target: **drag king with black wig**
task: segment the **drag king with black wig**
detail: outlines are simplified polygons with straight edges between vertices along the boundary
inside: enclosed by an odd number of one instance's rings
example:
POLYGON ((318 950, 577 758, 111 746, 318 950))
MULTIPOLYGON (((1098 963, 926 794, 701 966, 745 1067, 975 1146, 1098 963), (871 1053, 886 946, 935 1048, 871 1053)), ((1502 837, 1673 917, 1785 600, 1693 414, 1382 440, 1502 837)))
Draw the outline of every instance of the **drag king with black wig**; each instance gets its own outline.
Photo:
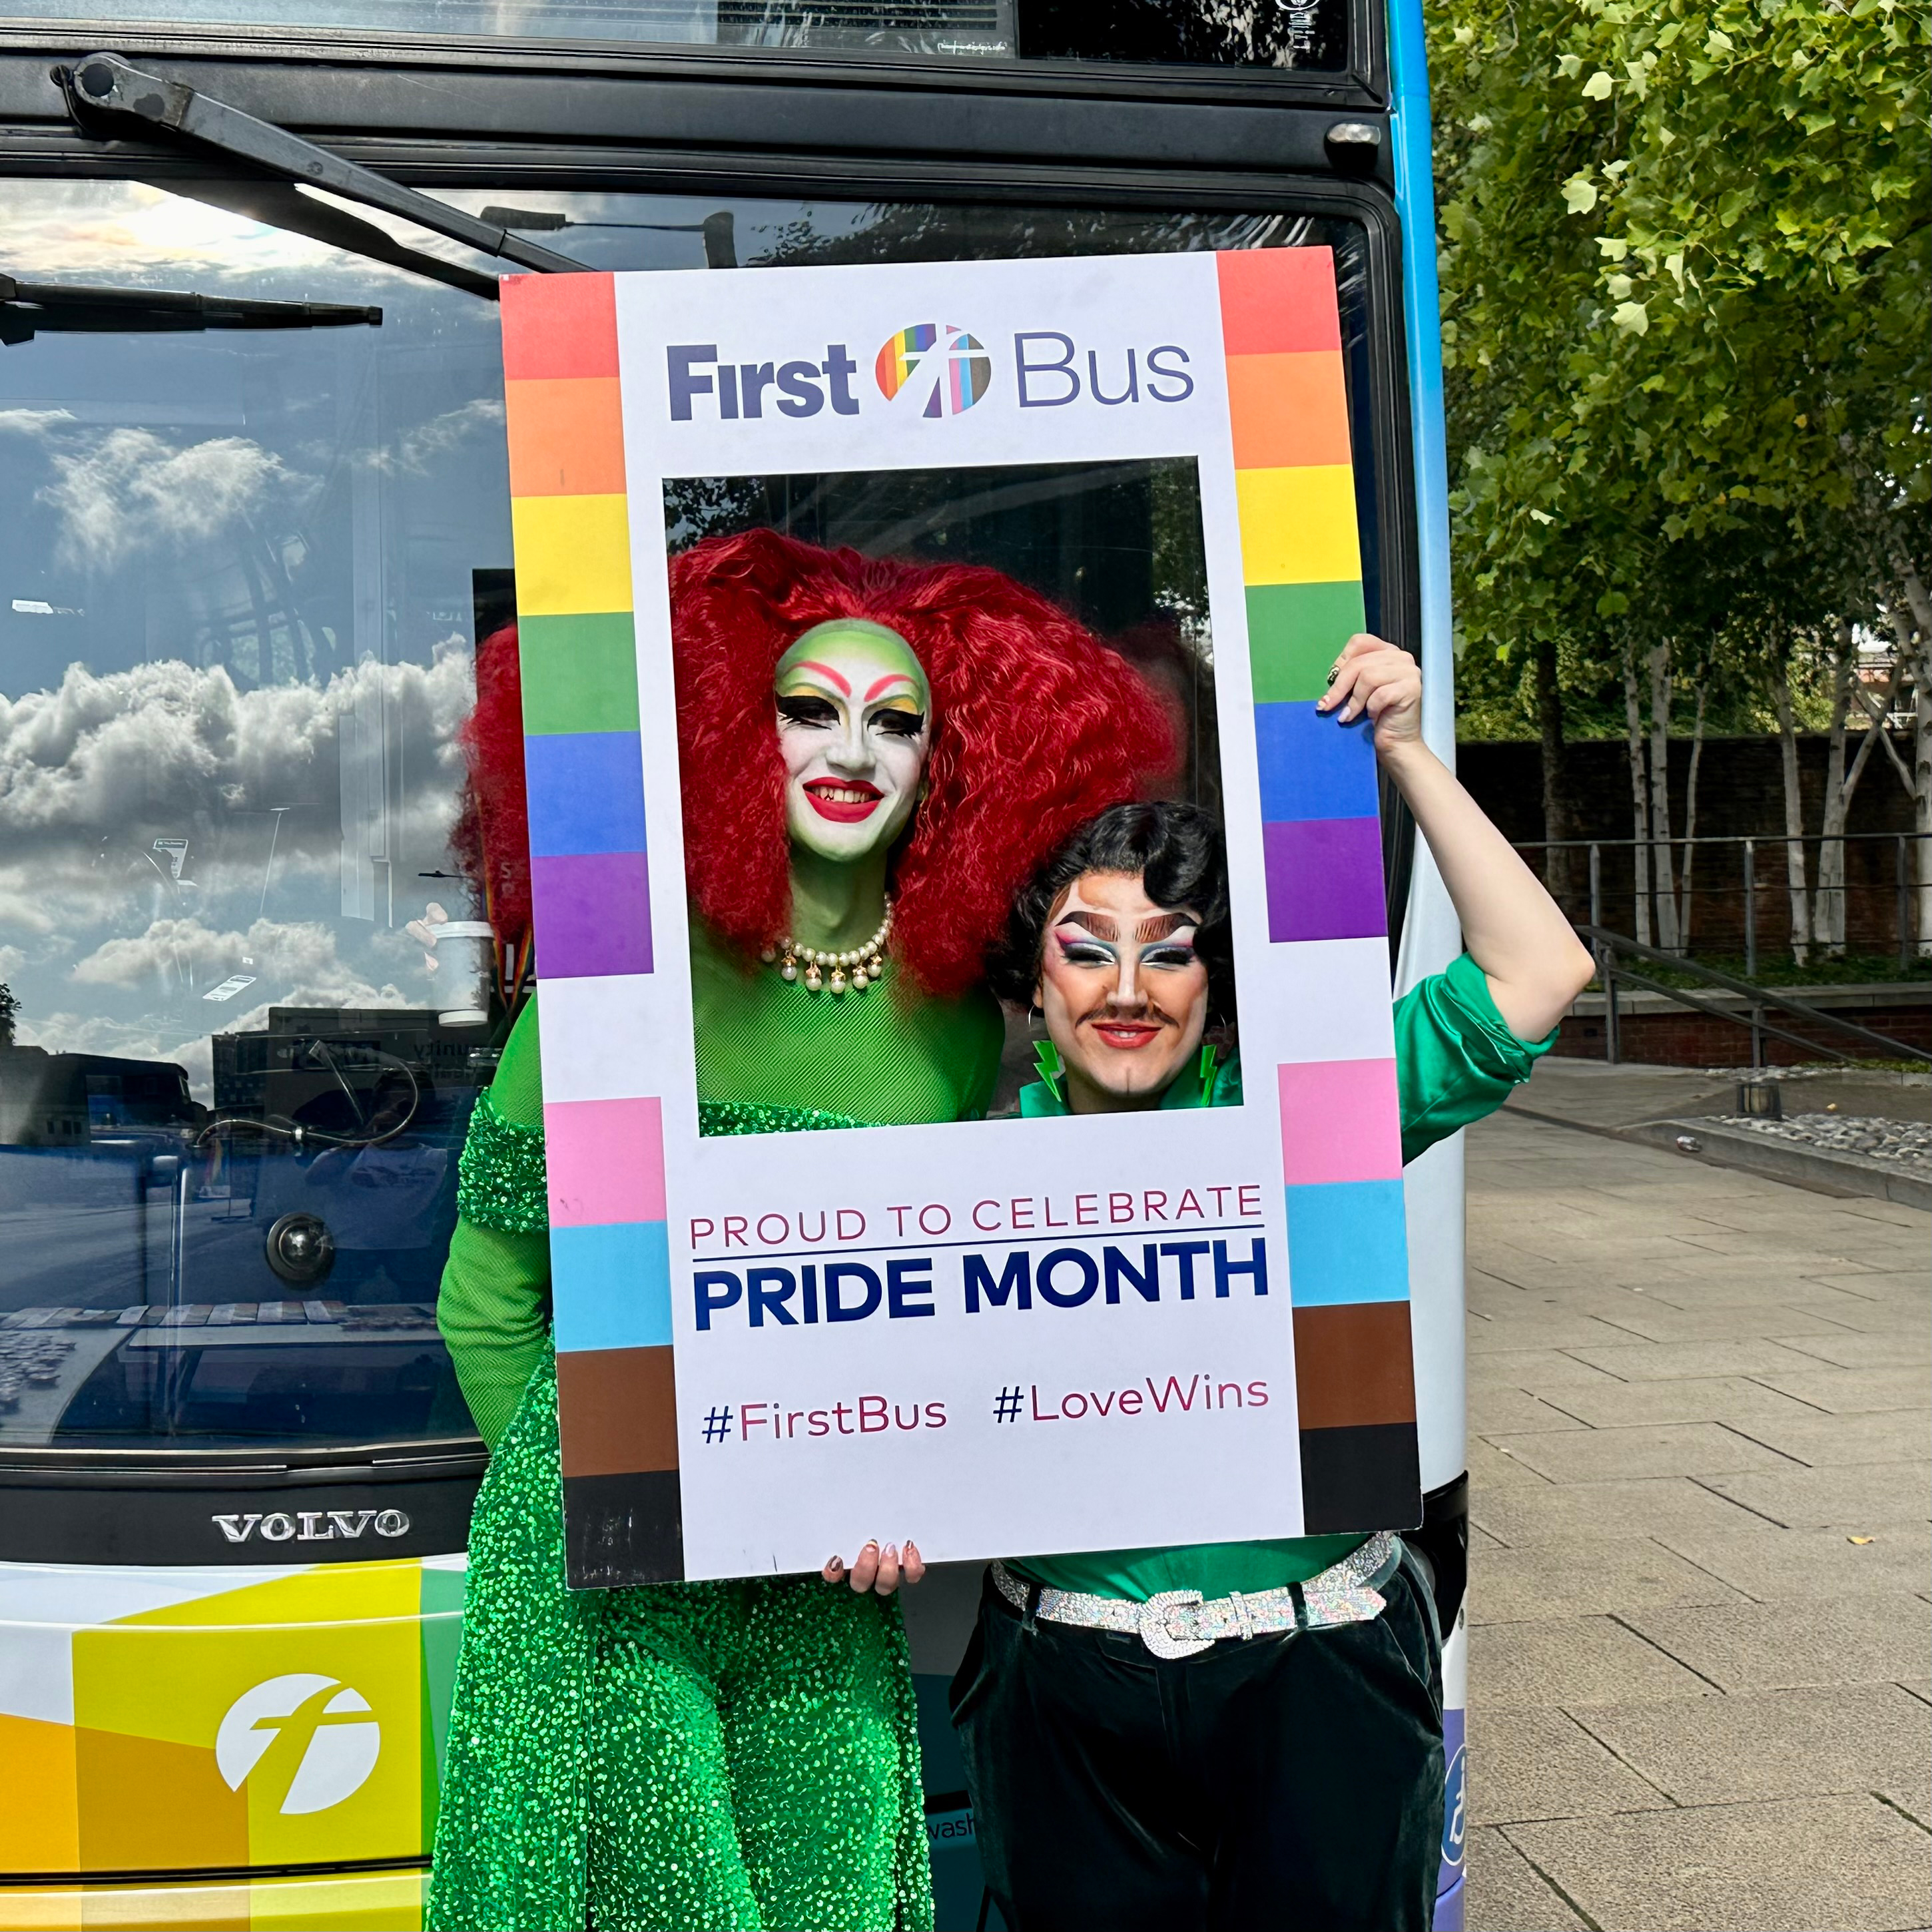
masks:
MULTIPOLYGON (((991 568, 875 561, 760 532, 703 542, 673 561, 670 578, 701 1130, 710 1133, 845 1128, 971 1118, 984 1111, 998 1069, 1002 1030, 984 968, 1018 889, 1083 820, 1160 788, 1174 760, 1173 722, 1135 670, 1055 605, 991 568)), ((472 1523, 464 1634, 426 1924, 442 1928, 924 1928, 932 1914, 910 1682, 896 1602, 807 1576, 572 1593, 565 1586, 538 1047, 531 1002, 472 1121, 439 1318, 466 1396, 494 1453, 472 1523)), ((506 944, 523 940, 530 908, 514 633, 501 632, 478 650, 478 707, 464 732, 471 785, 456 839, 506 944)), ((669 1384, 626 1389, 628 1432, 672 1430, 669 1384)))

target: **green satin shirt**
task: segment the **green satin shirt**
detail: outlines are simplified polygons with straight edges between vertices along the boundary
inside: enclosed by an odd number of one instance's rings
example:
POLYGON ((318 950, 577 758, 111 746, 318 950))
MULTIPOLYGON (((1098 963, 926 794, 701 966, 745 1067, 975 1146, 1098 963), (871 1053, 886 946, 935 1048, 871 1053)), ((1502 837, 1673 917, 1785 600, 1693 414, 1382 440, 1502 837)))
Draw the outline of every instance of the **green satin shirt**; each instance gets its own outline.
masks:
MULTIPOLYGON (((1394 1034, 1403 1158, 1406 1163, 1440 1139, 1494 1110, 1554 1042, 1556 1034, 1535 1044, 1520 1040, 1498 1012, 1482 970, 1466 954, 1403 995, 1394 1008, 1394 1034)), ((1132 1550, 1112 1550, 1025 1558, 1009 1567, 1048 1587, 1142 1600, 1168 1590, 1198 1590, 1211 1600, 1236 1592, 1251 1594, 1309 1579, 1361 1545, 1364 1537, 1343 1535, 1132 1550)), ((1064 1112, 1057 1091, 1041 1082, 1028 1114, 1064 1112)), ((1201 1105, 1198 1087, 1190 1080, 1190 1097, 1181 1104, 1201 1105)), ((1217 1080, 1214 1103, 1230 1104, 1217 1080)), ((1228 1084, 1238 1100, 1238 1077, 1228 1084)))

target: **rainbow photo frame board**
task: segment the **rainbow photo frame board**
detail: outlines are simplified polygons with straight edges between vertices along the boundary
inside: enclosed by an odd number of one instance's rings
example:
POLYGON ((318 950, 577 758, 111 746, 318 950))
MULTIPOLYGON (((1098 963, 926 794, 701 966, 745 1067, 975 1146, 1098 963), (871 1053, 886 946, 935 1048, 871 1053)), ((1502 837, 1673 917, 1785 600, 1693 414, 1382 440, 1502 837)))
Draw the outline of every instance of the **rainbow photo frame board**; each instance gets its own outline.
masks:
POLYGON ((569 1575, 578 1587, 811 1570, 831 1552, 913 1534, 931 1561, 1407 1527, 1420 1519, 1405 1229, 1376 764, 1368 730, 1316 713, 1329 664, 1363 619, 1360 556, 1332 255, 1308 248, 1227 254, 508 279, 502 300, 569 1575), (1246 1104, 1214 1109, 711 1138, 698 1134, 663 491, 666 478, 1181 458, 1197 466, 1214 640, 1246 1104), (748 1318, 793 1291, 806 1318, 748 1318))

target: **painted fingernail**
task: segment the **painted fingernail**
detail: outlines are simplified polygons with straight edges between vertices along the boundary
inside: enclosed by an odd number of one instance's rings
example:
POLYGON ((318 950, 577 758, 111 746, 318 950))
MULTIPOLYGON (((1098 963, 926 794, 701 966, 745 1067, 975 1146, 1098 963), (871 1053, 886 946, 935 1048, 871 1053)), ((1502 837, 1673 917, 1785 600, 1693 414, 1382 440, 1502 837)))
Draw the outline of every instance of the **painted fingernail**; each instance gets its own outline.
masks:
POLYGON ((883 1562, 896 1563, 898 1559, 898 1551, 897 1545, 888 1544, 884 1546, 881 1554, 883 1562))
POLYGON ((836 1555, 827 1560, 825 1568, 833 1572, 842 1571, 844 1566, 842 1558, 836 1555))

